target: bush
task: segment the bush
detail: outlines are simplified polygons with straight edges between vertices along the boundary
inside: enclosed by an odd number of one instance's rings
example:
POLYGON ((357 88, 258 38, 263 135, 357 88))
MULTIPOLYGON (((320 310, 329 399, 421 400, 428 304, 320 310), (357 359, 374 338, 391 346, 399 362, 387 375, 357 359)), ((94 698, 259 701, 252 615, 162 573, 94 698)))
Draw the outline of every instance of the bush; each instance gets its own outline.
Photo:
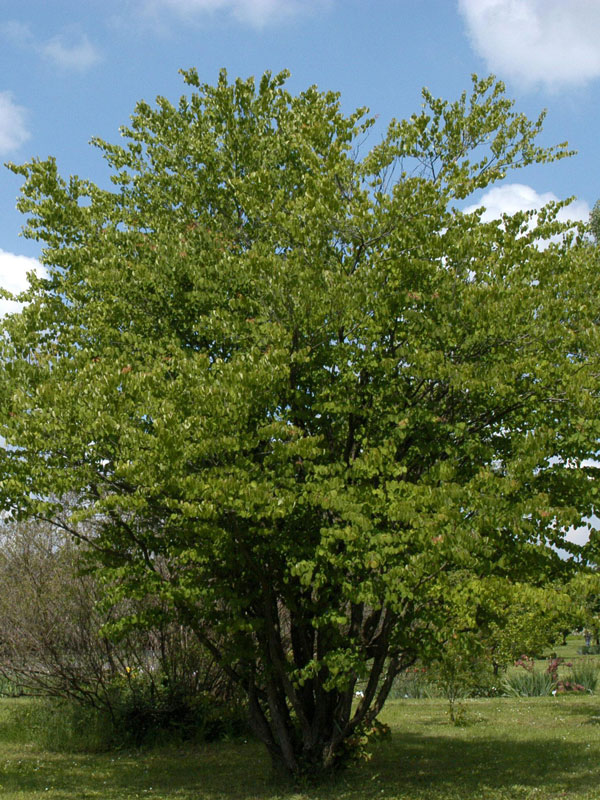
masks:
POLYGON ((248 735, 246 712, 240 704, 223 704, 208 696, 183 697, 166 692, 161 696, 152 698, 149 693, 141 691, 120 691, 114 703, 114 712, 112 716, 106 709, 94 708, 60 697, 43 697, 29 698, 12 711, 11 727, 18 732, 19 742, 34 742, 45 749, 57 752, 98 752, 133 747, 148 747, 194 740, 201 742, 237 738, 248 735))
POLYGON ((600 655, 600 645, 585 645, 578 649, 578 653, 581 655, 600 655))
POLYGON ((12 676, 9 674, 4 674, 0 673, 0 697, 22 697, 25 693, 24 687, 20 684, 17 678, 12 676))
POLYGON ((588 693, 584 686, 573 681, 568 679, 562 679, 557 682, 556 687, 555 693, 561 694, 570 693, 588 693))
POLYGON ((29 694, 65 699, 105 713, 115 731, 135 730, 133 738, 151 736, 151 731, 179 728, 183 739, 200 726, 208 736, 220 736, 218 720, 229 718, 227 708, 237 709, 237 694, 230 679, 187 627, 171 621, 156 598, 107 603, 104 588, 90 572, 86 546, 75 546, 54 524, 31 521, 27 523, 0 523, 0 695, 29 694), (125 626, 123 621, 133 616, 140 624, 125 626), (214 719, 206 719, 209 706, 214 719), (211 710, 219 707, 219 715, 211 710))
POLYGON ((499 677, 495 676, 494 678, 482 682, 478 685, 472 688, 469 693, 469 697, 474 698, 489 698, 498 697, 503 695, 503 691, 499 677))
POLYGON ((207 693, 187 694, 185 686, 157 685, 144 680, 143 676, 115 688, 111 704, 112 746, 144 746, 174 741, 179 742, 191 740, 206 741, 237 738, 248 734, 247 712, 239 699, 232 699, 226 702, 207 693))
POLYGON ((419 665, 409 668, 396 677, 390 695, 390 699, 419 699, 437 697, 445 697, 450 700, 471 697, 492 697, 500 694, 499 681, 493 675, 490 663, 479 653, 474 653, 467 657, 465 654, 457 654, 450 647, 444 659, 433 661, 429 667, 419 665))
POLYGON ((509 694, 521 696, 541 696, 549 694, 579 693, 592 692, 597 682, 597 668, 595 664, 583 662, 574 665, 570 662, 565 662, 563 658, 554 656, 549 659, 547 667, 544 673, 539 673, 534 670, 534 663, 532 659, 521 658, 515 665, 525 667, 525 674, 519 673, 505 679, 505 686, 509 687, 509 694), (571 668, 571 673, 566 675, 562 673, 559 677, 560 668, 571 668))
POLYGON ((448 712, 451 722, 456 725, 465 723, 466 710, 459 701, 481 691, 481 687, 490 686, 493 679, 492 667, 481 641, 477 637, 467 634, 455 634, 446 644, 440 656, 432 661, 430 669, 430 678, 442 696, 448 700, 448 712))

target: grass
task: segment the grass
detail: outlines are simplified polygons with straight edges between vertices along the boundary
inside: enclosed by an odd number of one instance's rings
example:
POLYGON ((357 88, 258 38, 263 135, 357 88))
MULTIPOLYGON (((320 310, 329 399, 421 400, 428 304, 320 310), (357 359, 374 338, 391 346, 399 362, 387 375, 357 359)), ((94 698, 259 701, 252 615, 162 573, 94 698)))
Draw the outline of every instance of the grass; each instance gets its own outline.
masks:
POLYGON ((300 792, 286 791, 270 779, 268 760, 261 746, 253 741, 102 754, 60 753, 47 751, 24 740, 23 731, 15 728, 13 710, 31 700, 7 699, 0 702, 0 797, 4 800, 132 800, 137 797, 152 800, 372 800, 554 800, 597 800, 600 775, 600 698, 564 695, 552 698, 481 699, 464 701, 468 724, 460 729, 448 723, 445 700, 400 700, 389 703, 382 717, 392 728, 392 739, 377 746, 370 763, 356 765, 326 786, 300 792))
POLYGON ((567 638, 565 645, 559 644, 558 643, 549 648, 547 653, 543 653, 545 657, 549 657, 552 654, 556 654, 557 657, 562 657, 567 661, 571 661, 580 656, 579 651, 585 644, 584 636, 580 634, 570 634, 567 638))

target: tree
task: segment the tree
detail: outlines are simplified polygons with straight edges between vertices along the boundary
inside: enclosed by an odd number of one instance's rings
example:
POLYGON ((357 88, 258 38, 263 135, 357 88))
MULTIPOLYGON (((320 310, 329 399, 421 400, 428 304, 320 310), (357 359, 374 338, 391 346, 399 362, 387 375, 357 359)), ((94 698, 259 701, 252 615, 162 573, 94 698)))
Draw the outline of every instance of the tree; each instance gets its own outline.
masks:
POLYGON ((590 214, 589 226, 593 237, 596 244, 600 244, 600 200, 597 200, 590 214))
POLYGON ((574 604, 579 609, 580 619, 580 625, 593 636, 595 646, 600 645, 600 575, 596 568, 589 571, 581 571, 568 583, 568 590, 574 604))
POLYGON ((479 594, 482 610, 482 615, 480 631, 482 642, 490 654, 495 673, 523 656, 538 657, 552 645, 559 641, 581 622, 581 612, 571 597, 566 586, 560 583, 538 586, 494 579, 482 582, 479 594))
MULTIPOLYGON (((561 204, 484 223, 480 212, 461 213, 456 204, 516 168, 565 156, 565 146, 545 150, 534 143, 542 123, 516 113, 500 82, 474 79, 472 93, 450 104, 424 91, 425 109, 406 121, 393 121, 381 143, 361 153, 371 122, 362 109, 345 117, 336 94, 311 88, 292 97, 282 75, 204 85, 192 69, 183 76, 194 92, 174 106, 160 96, 155 107, 139 102, 121 146, 95 141, 113 171, 113 191, 76 177, 63 181, 52 158, 11 168, 26 179, 18 207, 29 217, 25 234, 44 243, 45 277, 32 276, 24 310, 5 319, 1 340, 0 433, 11 446, 2 453, 2 497, 5 513, 53 520, 61 505, 53 498, 76 492, 82 503, 63 527, 92 546, 113 600, 156 598, 209 649, 247 694, 251 723, 277 766, 294 775, 331 769, 344 762, 360 730, 372 725, 397 674, 445 638, 441 632, 463 577, 516 575, 519 581, 543 582, 562 565, 551 546, 592 507, 594 467, 580 466, 596 449, 598 426, 596 298, 598 275, 580 254, 580 240, 555 219, 561 204), (354 699, 358 679, 365 679, 363 696, 354 699)), ((471 623, 465 594, 465 627, 471 623)))

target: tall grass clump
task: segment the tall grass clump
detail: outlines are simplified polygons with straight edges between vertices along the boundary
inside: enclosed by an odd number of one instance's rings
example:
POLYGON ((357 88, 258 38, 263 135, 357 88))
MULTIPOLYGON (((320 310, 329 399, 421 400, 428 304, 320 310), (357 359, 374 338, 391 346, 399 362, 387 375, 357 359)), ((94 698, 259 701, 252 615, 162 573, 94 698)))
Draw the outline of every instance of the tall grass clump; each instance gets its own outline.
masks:
POLYGON ((421 699, 433 697, 440 694, 428 678, 427 668, 420 666, 415 666, 407 669, 401 673, 395 678, 390 695, 390 699, 421 699))
POLYGON ((15 678, 9 674, 0 674, 0 697, 7 697, 12 698, 24 696, 25 691, 16 678, 15 678))
POLYGON ((581 686, 590 693, 594 693, 598 685, 599 678, 598 663, 595 661, 585 659, 581 659, 572 663, 570 677, 570 681, 574 684, 581 686))
POLYGON ((105 711, 85 706, 65 698, 27 697, 11 708, 3 733, 10 729, 12 740, 25 744, 33 743, 50 752, 97 753, 109 750, 114 746, 114 729, 109 716, 105 711))
POLYGON ((532 697, 547 696, 557 689, 557 671, 561 659, 552 659, 544 673, 535 669, 534 660, 530 657, 524 655, 514 663, 519 670, 505 676, 502 682, 503 693, 510 697, 532 697))
POLYGON ((530 672, 520 672, 505 676, 502 682, 502 687, 505 695, 511 697, 531 697, 546 696, 550 695, 555 688, 555 683, 550 675, 545 672, 534 671, 530 672))

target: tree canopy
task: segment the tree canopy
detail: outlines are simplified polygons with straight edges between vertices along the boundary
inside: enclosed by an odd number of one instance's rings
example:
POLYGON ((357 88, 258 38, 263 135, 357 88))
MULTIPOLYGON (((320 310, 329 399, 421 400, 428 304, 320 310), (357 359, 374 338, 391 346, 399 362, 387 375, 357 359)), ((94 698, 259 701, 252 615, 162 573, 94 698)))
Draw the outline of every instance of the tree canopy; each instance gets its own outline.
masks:
MULTIPOLYGON (((535 144, 542 122, 517 113, 499 81, 473 79, 472 91, 449 103, 425 91, 422 112, 391 124, 381 141, 365 149, 373 122, 364 110, 344 116, 337 94, 312 87, 294 97, 285 87, 286 74, 229 82, 224 71, 215 86, 204 85, 193 69, 182 74, 192 93, 173 105, 164 98, 138 104, 120 144, 95 141, 112 171, 112 190, 75 176, 63 180, 53 158, 10 167, 25 179, 18 207, 28 216, 25 234, 44 243, 45 277, 31 276, 24 309, 1 323, 0 432, 10 446, 1 452, 3 509, 14 516, 54 520, 95 549, 107 592, 142 599, 149 618, 159 607, 186 624, 247 693, 252 724, 274 759, 290 773, 330 768, 343 761, 360 731, 372 725, 398 672, 444 641, 444 621, 459 616, 465 630, 477 624, 478 578, 541 583, 562 567, 552 545, 563 545, 563 531, 592 511, 598 430, 598 277, 577 234, 555 219, 561 203, 483 223, 482 210, 461 212, 461 201, 520 167, 565 157, 567 147, 544 148, 535 144), (58 513, 64 496, 79 499, 68 519, 58 513)), ((139 616, 121 625, 144 625, 139 616)))

